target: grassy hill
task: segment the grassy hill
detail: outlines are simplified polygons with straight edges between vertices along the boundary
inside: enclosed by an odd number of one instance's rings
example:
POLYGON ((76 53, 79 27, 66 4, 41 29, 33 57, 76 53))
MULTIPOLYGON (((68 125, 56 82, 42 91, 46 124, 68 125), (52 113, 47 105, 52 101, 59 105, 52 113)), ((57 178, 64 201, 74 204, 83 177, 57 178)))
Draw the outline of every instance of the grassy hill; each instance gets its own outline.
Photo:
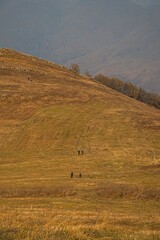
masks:
POLYGON ((1 207, 0 226, 0 239, 26 239, 30 240, 41 239, 104 239, 148 239, 159 239, 160 207, 159 201, 160 197, 159 172, 160 168, 160 111, 114 91, 84 76, 78 75, 66 68, 37 58, 7 49, 0 49, 0 178, 0 203, 1 207), (73 170, 75 176, 71 179, 70 175, 73 170), (78 150, 85 153, 78 156, 78 150), (83 175, 79 179, 79 173, 83 175))

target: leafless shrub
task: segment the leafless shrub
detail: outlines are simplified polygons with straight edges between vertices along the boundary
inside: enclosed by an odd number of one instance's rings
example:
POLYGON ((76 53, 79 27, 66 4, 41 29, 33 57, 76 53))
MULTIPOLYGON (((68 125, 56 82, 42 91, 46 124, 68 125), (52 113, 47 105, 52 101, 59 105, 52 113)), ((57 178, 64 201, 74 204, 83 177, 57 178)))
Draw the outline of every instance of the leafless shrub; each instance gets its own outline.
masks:
POLYGON ((72 63, 70 69, 71 67, 71 70, 77 74, 80 74, 80 68, 78 64, 74 63, 72 63))

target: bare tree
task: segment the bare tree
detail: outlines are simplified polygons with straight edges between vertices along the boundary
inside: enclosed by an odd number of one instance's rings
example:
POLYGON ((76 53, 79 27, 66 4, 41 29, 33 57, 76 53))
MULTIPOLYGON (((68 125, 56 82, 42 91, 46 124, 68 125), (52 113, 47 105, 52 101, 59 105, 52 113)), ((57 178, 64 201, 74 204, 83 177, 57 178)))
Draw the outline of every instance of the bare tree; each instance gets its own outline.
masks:
POLYGON ((145 91, 144 89, 136 87, 136 86, 129 82, 124 82, 116 78, 112 77, 112 78, 100 74, 95 77, 95 80, 105 85, 130 97, 138 100, 145 103, 153 106, 159 109, 160 109, 160 96, 154 93, 150 93, 145 91))
POLYGON ((80 68, 78 64, 74 63, 72 63, 71 66, 71 70, 77 74, 80 74, 80 68))

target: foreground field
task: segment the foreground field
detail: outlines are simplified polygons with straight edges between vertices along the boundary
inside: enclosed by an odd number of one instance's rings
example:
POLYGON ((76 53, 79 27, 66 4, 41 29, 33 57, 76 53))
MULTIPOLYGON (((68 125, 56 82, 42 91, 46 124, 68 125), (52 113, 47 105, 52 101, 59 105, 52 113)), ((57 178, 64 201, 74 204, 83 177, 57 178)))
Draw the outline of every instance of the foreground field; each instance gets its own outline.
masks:
POLYGON ((2 210, 1 220, 3 221, 0 233, 1 239, 47 239, 116 239, 125 239, 127 240, 132 239, 159 240, 159 225, 158 204, 157 205, 153 202, 147 203, 143 201, 112 200, 100 201, 83 201, 73 198, 69 198, 63 199, 63 204, 61 198, 46 198, 32 199, 28 199, 6 200, 7 208, 2 210))
POLYGON ((160 138, 160 111, 122 95, 97 83, 91 79, 76 74, 71 71, 57 65, 9 50, 3 49, 0 53, 0 125, 0 206, 1 210, 0 219, 0 240, 94 240, 98 239, 105 240, 160 240, 160 138), (81 172, 82 178, 78 177, 81 172), (70 177, 73 171, 73 178, 70 177))
POLYGON ((131 159, 129 161, 123 157, 123 159, 106 158, 102 153, 97 156, 90 154, 82 156, 59 156, 47 158, 40 157, 36 158, 22 156, 18 165, 17 158, 13 158, 12 162, 1 165, 1 174, 0 203, 1 209, 0 224, 1 228, 0 233, 0 239, 15 240, 19 239, 36 240, 64 239, 68 240, 73 239, 112 239, 129 240, 131 239, 158 240, 160 235, 160 196, 159 177, 160 165, 156 164, 148 165, 148 162, 141 164, 141 159, 137 159, 136 163, 131 159), (74 178, 71 179, 70 174, 71 169, 74 173, 74 178), (79 178, 79 172, 82 172, 82 178, 79 178))

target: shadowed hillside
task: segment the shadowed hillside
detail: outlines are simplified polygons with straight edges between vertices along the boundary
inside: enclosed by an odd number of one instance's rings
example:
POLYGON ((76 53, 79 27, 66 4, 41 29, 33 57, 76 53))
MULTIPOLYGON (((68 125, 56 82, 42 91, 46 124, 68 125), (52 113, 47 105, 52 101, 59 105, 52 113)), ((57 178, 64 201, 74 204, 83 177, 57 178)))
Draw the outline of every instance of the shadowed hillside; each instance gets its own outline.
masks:
POLYGON ((138 239, 158 239, 159 231, 159 210, 160 188, 159 184, 160 138, 160 111, 119 93, 94 81, 90 78, 79 75, 64 67, 27 55, 7 49, 0 49, 0 56, 0 180, 0 201, 2 212, 0 219, 0 238, 5 239, 25 239, 32 240, 37 238, 50 240, 55 239, 78 239, 82 240, 95 239, 132 240, 134 236, 138 239), (73 170, 74 175, 72 180, 70 174, 73 170))

